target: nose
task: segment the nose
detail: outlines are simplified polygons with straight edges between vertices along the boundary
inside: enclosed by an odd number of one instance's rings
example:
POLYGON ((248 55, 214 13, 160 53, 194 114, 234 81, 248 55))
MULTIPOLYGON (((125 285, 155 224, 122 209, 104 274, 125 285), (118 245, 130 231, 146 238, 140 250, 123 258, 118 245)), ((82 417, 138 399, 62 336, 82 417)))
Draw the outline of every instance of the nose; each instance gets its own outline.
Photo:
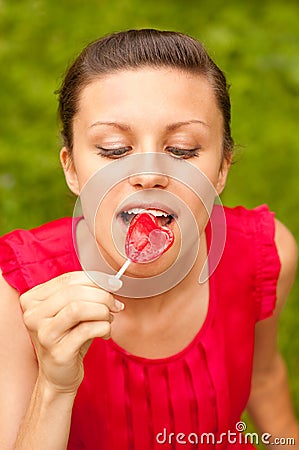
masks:
POLYGON ((160 173, 139 173, 141 174, 136 174, 129 177, 129 183, 134 187, 138 189, 143 189, 158 188, 163 189, 167 187, 169 182, 169 178, 165 175, 160 173))

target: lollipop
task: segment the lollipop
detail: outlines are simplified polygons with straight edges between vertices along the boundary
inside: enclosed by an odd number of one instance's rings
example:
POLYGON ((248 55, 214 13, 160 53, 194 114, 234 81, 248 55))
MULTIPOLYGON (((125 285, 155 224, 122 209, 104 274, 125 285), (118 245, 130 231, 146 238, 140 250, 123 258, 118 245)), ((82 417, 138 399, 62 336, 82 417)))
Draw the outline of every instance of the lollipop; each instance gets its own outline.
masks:
POLYGON ((167 251, 172 245, 174 241, 174 236, 171 230, 167 227, 159 226, 157 218, 152 214, 147 212, 143 212, 136 215, 131 222, 126 236, 125 247, 125 251, 127 259, 115 276, 115 278, 120 278, 128 267, 131 262, 138 263, 147 263, 155 260, 167 251))

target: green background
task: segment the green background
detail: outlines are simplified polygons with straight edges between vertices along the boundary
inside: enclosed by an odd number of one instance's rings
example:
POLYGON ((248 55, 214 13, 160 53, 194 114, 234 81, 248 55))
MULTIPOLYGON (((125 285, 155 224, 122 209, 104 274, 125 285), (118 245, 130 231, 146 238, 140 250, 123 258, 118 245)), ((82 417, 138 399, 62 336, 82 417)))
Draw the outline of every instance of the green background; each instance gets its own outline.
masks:
MULTIPOLYGON (((227 1, 165 0, 161 1, 123 0, 104 1, 22 0, 1 0, 0 5, 0 187, 0 235, 17 227, 32 227, 72 212, 74 200, 66 188, 58 160, 60 141, 56 116, 57 103, 54 91, 58 88, 66 66, 86 43, 104 34, 130 28, 153 27, 186 32, 203 41, 211 55, 224 71, 231 85, 233 135, 237 144, 235 161, 222 202, 230 206, 241 204, 250 208, 265 202, 291 230, 298 241, 299 237, 298 195, 299 149, 298 123, 299 119, 299 2, 267 0, 227 1)), ((298 302, 299 286, 297 281, 283 313, 280 330, 280 345, 288 365, 291 385, 296 411, 299 417, 299 371, 298 302)))

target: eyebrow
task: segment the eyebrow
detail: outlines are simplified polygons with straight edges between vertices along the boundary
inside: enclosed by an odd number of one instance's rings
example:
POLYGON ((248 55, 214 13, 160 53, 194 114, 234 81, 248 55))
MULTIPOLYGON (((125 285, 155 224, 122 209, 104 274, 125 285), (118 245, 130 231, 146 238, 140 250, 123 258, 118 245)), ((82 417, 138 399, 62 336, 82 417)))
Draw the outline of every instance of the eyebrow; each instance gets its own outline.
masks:
MULTIPOLYGON (((166 126, 167 131, 173 131, 179 128, 187 125, 196 124, 200 124, 204 126, 209 127, 209 125, 205 122, 201 120, 197 119, 193 119, 186 121, 182 121, 173 123, 166 126)), ((109 126, 114 127, 121 130, 122 131, 131 131, 131 127, 128 125, 124 123, 121 122, 99 121, 94 122, 89 128, 91 128, 99 126, 109 126)))
POLYGON ((131 128, 127 125, 123 123, 119 122, 110 122, 96 121, 96 122, 92 124, 89 128, 92 128, 98 126, 109 126, 117 128, 123 131, 131 131, 131 128))
POLYGON ((172 131, 177 129, 183 126, 194 124, 199 124, 209 127, 209 125, 205 122, 201 120, 197 119, 191 119, 193 120, 183 121, 182 121, 167 125, 167 127, 166 127, 168 131, 172 131))

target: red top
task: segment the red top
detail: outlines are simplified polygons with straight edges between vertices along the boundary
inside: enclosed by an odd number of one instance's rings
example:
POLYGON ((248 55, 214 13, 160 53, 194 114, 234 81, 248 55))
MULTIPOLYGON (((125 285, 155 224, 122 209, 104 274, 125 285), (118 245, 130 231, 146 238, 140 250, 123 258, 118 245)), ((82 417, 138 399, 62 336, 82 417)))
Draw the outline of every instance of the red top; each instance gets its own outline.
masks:
MULTIPOLYGON (((265 205, 252 210, 239 207, 233 209, 225 208, 227 224, 227 240, 222 258, 215 272, 210 278, 210 297, 208 313, 205 322, 193 340, 184 350, 173 356, 161 359, 148 359, 131 355, 111 340, 94 339, 85 359, 85 377, 79 389, 74 405, 70 438, 68 449, 105 450, 211 449, 223 449, 254 448, 249 444, 239 444, 241 439, 235 427, 247 403, 250 390, 255 321, 271 316, 275 305, 276 286, 280 268, 280 263, 274 241, 274 218, 265 205)), ((21 293, 64 272, 82 270, 73 246, 72 235, 72 218, 64 218, 29 231, 17 230, 0 239, 0 263, 5 279, 21 293)))

